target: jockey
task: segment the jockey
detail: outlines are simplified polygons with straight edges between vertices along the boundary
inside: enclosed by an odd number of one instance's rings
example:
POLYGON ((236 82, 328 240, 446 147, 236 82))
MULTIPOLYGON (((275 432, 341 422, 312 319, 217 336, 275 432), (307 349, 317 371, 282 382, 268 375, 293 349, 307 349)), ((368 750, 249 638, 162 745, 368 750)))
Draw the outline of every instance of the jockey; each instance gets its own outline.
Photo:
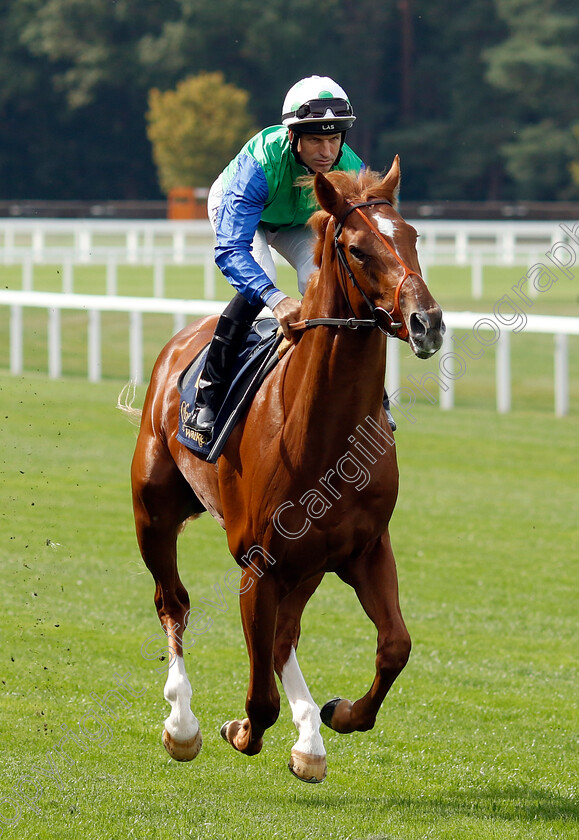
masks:
POLYGON ((232 366, 250 326, 264 306, 269 306, 287 338, 291 335, 289 324, 299 320, 301 302, 276 288, 276 269, 270 249, 271 246, 297 270, 299 293, 304 294, 310 275, 317 269, 313 262, 313 234, 305 224, 319 206, 312 192, 295 185, 300 176, 334 170, 360 171, 364 163, 345 142, 346 133, 356 120, 347 93, 329 77, 311 76, 298 82, 287 92, 282 109, 282 124, 264 129, 249 140, 212 185, 208 199, 208 215, 216 234, 215 262, 237 293, 219 318, 199 382, 195 407, 186 425, 211 439, 215 419, 229 386, 232 366))

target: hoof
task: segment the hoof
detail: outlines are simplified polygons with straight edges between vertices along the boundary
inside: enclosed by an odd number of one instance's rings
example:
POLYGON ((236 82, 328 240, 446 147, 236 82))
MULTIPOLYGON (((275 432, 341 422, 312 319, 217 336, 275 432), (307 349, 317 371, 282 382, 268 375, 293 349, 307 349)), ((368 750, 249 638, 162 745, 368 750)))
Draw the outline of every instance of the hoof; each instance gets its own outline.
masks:
POLYGON ((332 718, 337 705, 341 702, 341 698, 336 698, 332 700, 325 703, 320 712, 321 720, 328 728, 332 729, 332 718))
POLYGON ((226 721, 220 729, 221 737, 236 750, 246 755, 251 756, 258 754, 261 750, 263 745, 263 739, 260 738, 256 741, 247 740, 249 732, 248 727, 249 723, 247 719, 243 721, 238 720, 226 721), (238 739, 240 735, 242 743, 240 747, 238 739))
POLYGON ((352 713, 353 703, 346 699, 337 698, 326 703, 321 710, 320 715, 324 724, 334 731, 341 733, 350 733, 356 729, 356 727, 353 722, 352 713))
POLYGON ((231 743, 228 737, 228 729, 232 721, 226 721, 222 726, 220 730, 221 737, 228 743, 231 743))
POLYGON ((202 745, 202 738, 200 729, 193 738, 183 741, 177 741, 164 729, 162 735, 162 741, 165 748, 171 757, 177 761, 189 761, 194 759, 198 754, 202 745))
POLYGON ((326 757, 306 754, 298 750, 292 749, 290 763, 287 765, 291 773, 301 780, 308 783, 320 783, 326 778, 327 766, 326 757))

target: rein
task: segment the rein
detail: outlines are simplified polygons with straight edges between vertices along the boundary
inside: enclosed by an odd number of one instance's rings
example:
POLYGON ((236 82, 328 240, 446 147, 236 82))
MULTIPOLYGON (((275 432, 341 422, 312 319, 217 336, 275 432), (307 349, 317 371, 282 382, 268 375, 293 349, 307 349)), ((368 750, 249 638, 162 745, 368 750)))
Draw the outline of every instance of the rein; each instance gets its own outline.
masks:
POLYGON ((400 307, 400 295, 402 287, 410 276, 421 276, 410 269, 370 219, 359 208, 384 204, 392 206, 392 202, 385 200, 373 200, 352 205, 334 228, 334 243, 339 264, 341 282, 348 304, 353 312, 345 287, 346 275, 348 276, 353 286, 358 290, 371 312, 372 319, 346 318, 325 318, 307 319, 288 325, 293 330, 304 330, 319 326, 335 326, 356 329, 360 327, 378 328, 385 334, 394 336, 405 340, 409 334, 400 307), (343 245, 338 241, 347 217, 355 211, 365 223, 376 235, 404 270, 404 275, 395 288, 393 308, 389 311, 374 305, 357 281, 346 257, 343 245))

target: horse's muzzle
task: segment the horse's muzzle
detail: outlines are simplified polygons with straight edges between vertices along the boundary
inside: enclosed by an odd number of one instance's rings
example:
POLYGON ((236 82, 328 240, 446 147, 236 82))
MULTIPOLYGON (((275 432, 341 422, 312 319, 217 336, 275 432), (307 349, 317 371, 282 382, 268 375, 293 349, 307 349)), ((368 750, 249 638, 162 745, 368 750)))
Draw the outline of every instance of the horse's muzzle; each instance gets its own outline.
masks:
POLYGON ((436 306, 428 310, 424 309, 417 310, 411 313, 408 319, 409 341, 416 356, 420 358, 428 358, 440 349, 446 329, 440 307, 436 306))

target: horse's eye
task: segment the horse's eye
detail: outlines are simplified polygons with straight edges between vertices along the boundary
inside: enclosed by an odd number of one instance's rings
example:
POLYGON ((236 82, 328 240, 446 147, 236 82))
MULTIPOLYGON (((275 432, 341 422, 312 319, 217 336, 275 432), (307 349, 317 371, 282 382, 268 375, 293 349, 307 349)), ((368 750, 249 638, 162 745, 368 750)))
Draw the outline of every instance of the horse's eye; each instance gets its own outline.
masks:
POLYGON ((362 262, 366 259, 366 254, 356 246, 349 246, 349 252, 355 260, 362 262))

